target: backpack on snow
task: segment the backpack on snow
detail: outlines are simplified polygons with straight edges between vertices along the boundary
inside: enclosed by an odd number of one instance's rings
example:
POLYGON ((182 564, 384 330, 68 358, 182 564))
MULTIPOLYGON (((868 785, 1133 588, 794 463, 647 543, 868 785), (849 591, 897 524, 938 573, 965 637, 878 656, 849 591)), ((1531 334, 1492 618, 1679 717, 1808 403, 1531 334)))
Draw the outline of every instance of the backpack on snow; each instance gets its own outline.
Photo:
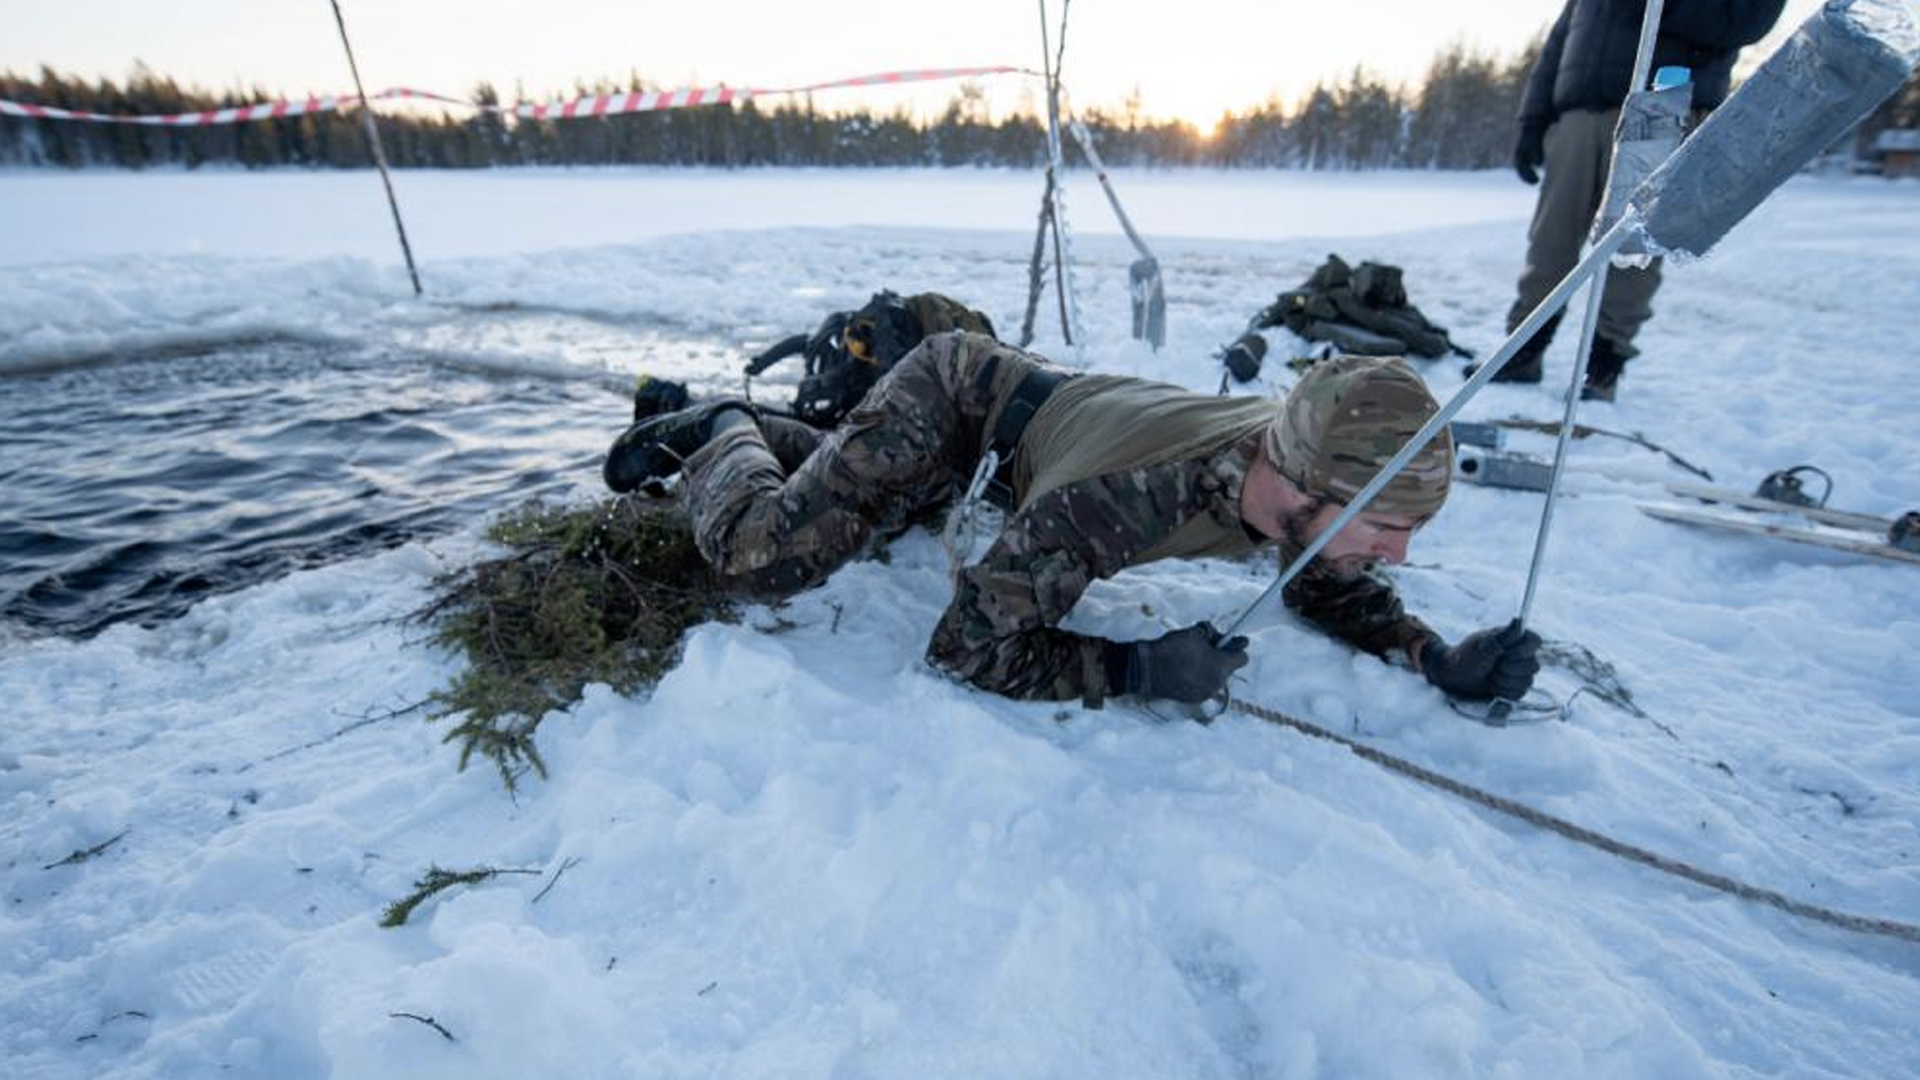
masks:
POLYGON ((1473 353, 1453 343, 1445 330, 1409 303, 1400 267, 1367 261, 1354 268, 1332 253, 1301 287, 1280 293, 1276 300, 1255 317, 1254 328, 1283 327, 1309 340, 1327 341, 1344 352, 1363 355, 1413 355, 1433 360, 1449 352, 1468 358, 1473 353))
POLYGON ((753 359, 746 368, 749 376, 757 375, 787 356, 804 355, 805 366, 792 409, 795 417, 818 427, 831 427, 855 407, 882 375, 929 335, 958 329, 994 336, 995 332, 989 317, 937 292, 917 294, 903 299, 889 289, 876 293, 861 309, 829 315, 812 335, 794 335, 753 359))

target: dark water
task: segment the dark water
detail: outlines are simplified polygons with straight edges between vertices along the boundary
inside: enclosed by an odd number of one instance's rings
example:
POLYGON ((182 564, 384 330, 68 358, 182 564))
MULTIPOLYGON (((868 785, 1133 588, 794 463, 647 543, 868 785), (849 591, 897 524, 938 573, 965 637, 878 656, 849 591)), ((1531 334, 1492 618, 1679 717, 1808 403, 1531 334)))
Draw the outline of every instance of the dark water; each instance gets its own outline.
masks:
POLYGON ((309 567, 436 535, 532 496, 555 495, 583 479, 597 483, 599 457, 631 408, 602 387, 536 378, 488 376, 403 357, 356 355, 336 347, 269 341, 200 355, 176 355, 0 381, 0 620, 31 632, 86 636, 124 619, 149 624, 177 616, 200 599, 309 567))

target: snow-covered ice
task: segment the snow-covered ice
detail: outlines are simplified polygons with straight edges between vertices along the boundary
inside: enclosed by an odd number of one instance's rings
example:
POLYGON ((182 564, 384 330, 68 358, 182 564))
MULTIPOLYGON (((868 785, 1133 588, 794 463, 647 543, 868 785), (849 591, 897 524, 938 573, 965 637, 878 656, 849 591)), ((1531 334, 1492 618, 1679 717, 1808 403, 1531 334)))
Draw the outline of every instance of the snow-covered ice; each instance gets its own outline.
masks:
MULTIPOLYGON (((1137 711, 1009 702, 953 684, 919 658, 948 595, 946 553, 921 531, 785 606, 691 633, 682 665, 649 694, 626 700, 601 687, 539 728, 550 777, 509 798, 490 769, 454 772, 454 753, 411 706, 457 668, 402 622, 443 569, 482 552, 477 521, 462 535, 297 574, 204 603, 161 627, 118 626, 89 641, 0 639, 0 1056, 7 1076, 663 1076, 1888 1077, 1920 1075, 1920 947, 1803 922, 1568 843, 1384 772, 1340 748, 1234 715, 1205 728, 1137 711), (430 865, 533 870, 442 894, 393 931, 377 919, 430 865)), ((385 344, 403 355, 616 383, 648 369, 731 390, 746 354, 880 288, 948 291, 985 309, 1009 337, 1019 327, 1040 179, 1006 172, 602 171, 397 175, 428 297, 411 300, 371 175, 0 173, 0 371, 16 372, 261 337, 385 344)), ((1497 731, 1462 720, 1429 687, 1271 611, 1256 617, 1243 695, 1642 847, 1817 905, 1920 924, 1920 574, 1911 566, 1661 524, 1633 509, 1688 475, 1623 441, 1579 440, 1534 613, 1538 630, 1614 665, 1645 718, 1582 694, 1566 721, 1497 731)), ((1742 488, 1772 469, 1812 461, 1838 478, 1835 505, 1886 514, 1919 507, 1920 185, 1803 177, 1790 183, 1702 263, 1672 270, 1616 405, 1586 406, 1583 421, 1642 433, 1742 488)), ((1158 355, 1127 339, 1126 244, 1084 173, 1071 180, 1089 367, 1213 389, 1213 350, 1330 252, 1403 264, 1413 299, 1469 346, 1494 346, 1517 271, 1531 192, 1502 174, 1314 176, 1120 171, 1115 182, 1168 274, 1170 344, 1158 355)), ((1517 606, 1539 511, 1538 495, 1463 486, 1397 576, 1410 607, 1450 635, 1506 620, 1517 606)), ((1275 571, 1264 563, 1159 564, 1096 587, 1074 625, 1122 638, 1239 613, 1275 571)), ((1549 353, 1546 387, 1492 386, 1466 415, 1556 418, 1572 331, 1549 353)), ((1463 382, 1452 361, 1423 368, 1442 397, 1463 382)), ((1070 359, 1046 305, 1039 350, 1070 359)), ((1554 665, 1541 684, 1566 699, 1581 681, 1554 665)), ((1257 392, 1279 393, 1289 377, 1276 356, 1257 392)))

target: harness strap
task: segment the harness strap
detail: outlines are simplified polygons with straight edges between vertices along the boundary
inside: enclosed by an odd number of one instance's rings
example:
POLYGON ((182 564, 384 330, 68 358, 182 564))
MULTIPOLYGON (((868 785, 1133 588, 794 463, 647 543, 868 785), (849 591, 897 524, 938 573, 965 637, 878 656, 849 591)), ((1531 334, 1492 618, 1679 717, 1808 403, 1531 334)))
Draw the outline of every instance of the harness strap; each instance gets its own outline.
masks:
POLYGON ((1047 367, 1037 367, 1024 376, 1004 404, 984 451, 997 456, 998 460, 986 493, 988 500, 1003 509, 1010 509, 1013 501, 1012 480, 1013 465, 1020 439, 1030 422, 1054 391, 1078 373, 1047 367))
POLYGON ((1058 386, 1074 376, 1073 372, 1041 367, 1029 372, 1015 388, 1002 410, 994 429, 988 448, 998 453, 1008 465, 1021 436, 1033 417, 1058 386))

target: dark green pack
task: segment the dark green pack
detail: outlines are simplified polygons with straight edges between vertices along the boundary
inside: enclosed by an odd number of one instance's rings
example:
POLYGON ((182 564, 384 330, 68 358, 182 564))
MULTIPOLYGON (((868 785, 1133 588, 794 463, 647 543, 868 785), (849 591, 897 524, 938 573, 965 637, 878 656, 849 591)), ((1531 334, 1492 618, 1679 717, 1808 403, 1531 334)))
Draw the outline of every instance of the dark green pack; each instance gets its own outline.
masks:
POLYGON ((1284 292, 1255 319, 1256 328, 1284 327, 1305 338, 1332 343, 1344 352, 1366 355, 1412 355, 1433 360, 1450 352, 1466 357, 1473 354, 1451 342, 1446 330, 1435 324, 1409 302, 1400 267, 1367 261, 1354 268, 1332 253, 1300 288, 1284 292))
MULTIPOLYGON (((816 426, 831 427, 855 407, 880 377, 929 335, 958 329, 994 336, 994 328, 986 315, 937 292, 917 294, 904 299, 888 289, 875 294, 862 308, 829 316, 801 350, 807 362, 792 409, 798 418, 816 426)), ((761 357, 748 368, 755 375, 771 362, 761 357)))
MULTIPOLYGON (((929 292, 903 298, 888 289, 875 293, 861 309, 831 313, 812 334, 799 333, 782 340, 752 358, 745 367, 749 381, 790 356, 802 356, 805 364, 789 415, 824 429, 835 425, 856 406, 880 377, 929 335, 958 329, 994 336, 994 327, 986 315, 944 295, 929 292)), ((635 421, 686 407, 690 399, 685 384, 643 376, 634 392, 635 421)))

